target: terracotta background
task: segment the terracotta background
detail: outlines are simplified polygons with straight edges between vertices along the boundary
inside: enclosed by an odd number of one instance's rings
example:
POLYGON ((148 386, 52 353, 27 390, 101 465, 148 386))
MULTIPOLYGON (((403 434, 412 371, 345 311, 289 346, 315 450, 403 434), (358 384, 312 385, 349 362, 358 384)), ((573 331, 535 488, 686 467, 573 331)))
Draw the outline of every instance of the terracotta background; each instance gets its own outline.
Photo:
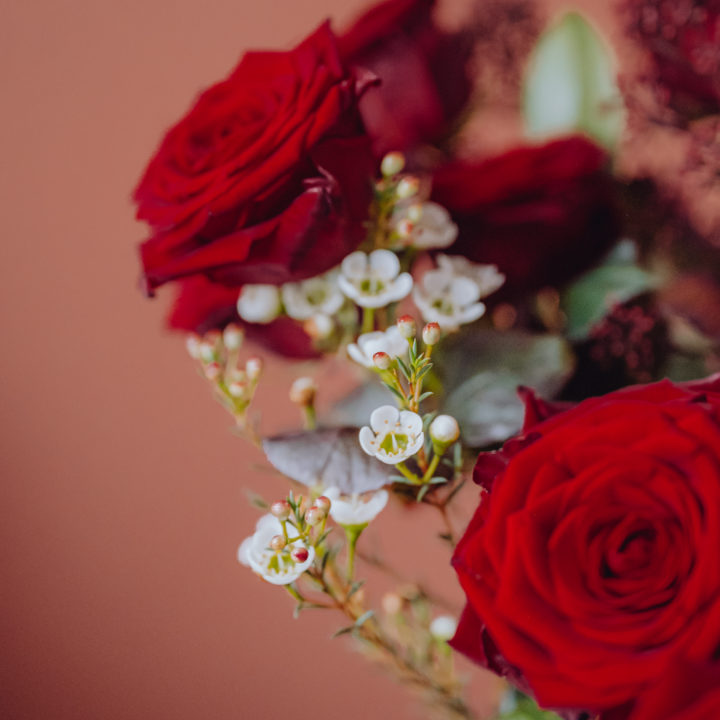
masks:
MULTIPOLYGON (((0 75, 3 92, 0 191, 4 236, 0 245, 0 306, 2 314, 0 548, 0 717, 15 720, 314 718, 417 718, 422 714, 400 689, 348 651, 347 640, 328 640, 337 623, 328 615, 308 613, 294 622, 291 599, 236 564, 235 547, 252 529, 256 515, 245 500, 244 486, 275 496, 284 488, 274 477, 248 469, 261 459, 229 432, 229 421, 196 375, 180 339, 160 331, 167 295, 148 303, 137 290, 135 245, 144 232, 134 221, 128 195, 163 130, 185 110, 195 91, 226 74, 244 47, 283 47, 294 43, 328 14, 345 21, 363 4, 357 0, 265 0, 261 2, 171 0, 18 0, 5 4, 0 31, 0 75)), ((383 546, 412 556, 410 571, 433 577, 449 596, 457 595, 444 550, 421 525, 436 519, 387 511, 376 523, 383 546)), ((266 394, 271 424, 289 410, 284 400, 289 375, 271 367, 276 394, 266 394)))

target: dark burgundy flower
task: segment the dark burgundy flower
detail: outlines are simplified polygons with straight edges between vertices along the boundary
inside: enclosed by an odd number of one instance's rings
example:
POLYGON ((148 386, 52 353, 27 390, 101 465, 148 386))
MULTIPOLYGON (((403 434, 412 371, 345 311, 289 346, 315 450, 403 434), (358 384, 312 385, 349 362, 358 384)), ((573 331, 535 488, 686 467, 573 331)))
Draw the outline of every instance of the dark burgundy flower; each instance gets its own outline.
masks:
POLYGON ((301 324, 284 315, 267 324, 244 323, 237 313, 237 304, 240 288, 212 282, 201 275, 179 281, 177 294, 168 319, 168 324, 171 329, 195 333, 202 335, 211 330, 224 328, 230 321, 243 326, 248 338, 284 356, 299 359, 316 358, 320 354, 313 346, 311 339, 303 329, 301 324))
POLYGON ((625 5, 629 18, 629 32, 649 53, 652 58, 656 77, 652 78, 657 90, 664 94, 663 101, 686 119, 720 112, 720 0, 627 0, 625 5))
POLYGON ((455 162, 439 168, 433 178, 433 199, 448 209, 459 227, 458 241, 446 252, 460 254, 475 262, 496 264, 507 278, 503 293, 512 294, 527 292, 544 286, 561 284, 596 262, 618 237, 619 224, 614 204, 612 179, 606 168, 608 158, 603 150, 584 137, 574 136, 538 146, 523 146, 497 156, 474 162, 455 162))
POLYGON ((720 380, 720 376, 678 386, 668 381, 629 388, 583 402, 568 410, 532 399, 529 422, 520 437, 508 442, 500 452, 480 454, 474 476, 484 489, 483 499, 452 560, 467 596, 467 606, 452 645, 469 656, 532 691, 542 706, 612 712, 657 688, 680 657, 712 657, 720 648, 720 567, 716 561, 720 541, 720 380))
POLYGON ((316 275, 335 265, 362 240, 374 163, 357 109, 358 100, 370 80, 369 76, 349 73, 342 64, 332 32, 326 23, 291 52, 247 52, 228 78, 205 91, 184 118, 167 133, 135 191, 139 218, 148 222, 154 234, 140 246, 145 278, 149 290, 178 277, 201 274, 228 284, 280 283, 316 275))
POLYGON ((436 0, 388 0, 366 11, 338 41, 341 55, 348 64, 369 69, 380 78, 380 86, 365 94, 359 104, 368 131, 373 138, 376 152, 380 155, 391 150, 407 150, 419 144, 437 141, 445 135, 471 95, 471 85, 467 67, 472 48, 469 35, 462 33, 445 33, 436 26, 431 16, 436 0))

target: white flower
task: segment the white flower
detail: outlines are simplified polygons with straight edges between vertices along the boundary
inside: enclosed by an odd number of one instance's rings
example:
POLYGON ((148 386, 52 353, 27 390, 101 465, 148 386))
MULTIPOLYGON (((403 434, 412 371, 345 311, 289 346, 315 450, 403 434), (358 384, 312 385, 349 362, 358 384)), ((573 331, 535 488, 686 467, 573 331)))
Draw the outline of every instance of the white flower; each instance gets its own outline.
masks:
MULTIPOLYGON (((421 214, 419 220, 412 222, 412 228, 409 238, 403 243, 420 249, 443 248, 450 246, 457 238, 458 228, 445 208, 435 202, 423 202, 421 206, 421 214)), ((393 215, 393 223, 395 227, 404 220, 409 218, 410 209, 414 206, 410 205, 406 207, 401 206, 393 215)))
POLYGON ((319 276, 297 283, 286 283, 281 288, 282 299, 287 315, 294 319, 303 321, 317 315, 332 316, 338 311, 344 302, 344 298, 338 287, 337 282, 339 271, 335 270, 323 275, 319 276))
POLYGON ((455 330, 461 325, 475 321, 483 315, 486 309, 480 298, 491 293, 501 286, 505 279, 495 266, 471 263, 464 258, 437 255, 438 268, 425 273, 420 284, 416 285, 413 295, 413 300, 427 322, 436 322, 445 330, 455 330))
POLYGON ((422 448, 424 440, 423 425, 421 417, 417 414, 409 411, 399 411, 393 406, 386 405, 380 407, 373 411, 370 418, 370 427, 366 426, 361 429, 359 435, 359 441, 362 448, 367 454, 375 456, 379 460, 388 464, 396 464, 403 461, 416 453, 422 448))
POLYGON ((356 362, 366 367, 374 367, 373 357, 376 352, 384 352, 392 358, 405 355, 408 351, 408 342, 401 334, 397 326, 393 325, 385 331, 376 331, 360 335, 356 343, 348 344, 347 349, 348 355, 356 362))
POLYGON ((323 495, 331 500, 330 515, 335 522, 343 526, 365 525, 374 519, 386 506, 389 496, 387 490, 381 490, 371 493, 360 495, 356 493, 350 496, 342 495, 340 490, 336 487, 325 488, 323 495))
POLYGON ((409 273, 398 274, 400 270, 400 264, 396 255, 389 250, 379 249, 367 254, 360 251, 353 252, 344 259, 341 265, 342 275, 337 279, 341 291, 358 305, 369 308, 380 308, 400 300, 409 294, 414 283, 409 273))
POLYGON ((266 324, 272 322, 281 312, 280 292, 276 286, 259 284, 257 285, 243 285, 237 303, 237 311, 242 319, 251 323, 266 324))
MULTIPOLYGON (((282 526, 279 520, 269 513, 258 520, 255 533, 243 541, 238 550, 238 559, 241 564, 248 566, 265 580, 273 584, 280 585, 290 584, 299 578, 312 563, 315 555, 314 548, 298 540, 289 544, 281 551, 272 550, 269 546, 270 541, 274 536, 283 534, 282 526), (301 563, 296 562, 291 556, 292 551, 301 547, 308 551, 308 558, 301 563)), ((291 538, 298 532, 288 525, 288 532, 291 538)))
POLYGON ((431 623, 429 627, 430 634, 437 640, 446 641, 450 640, 455 634, 457 627, 457 622, 454 617, 447 615, 443 615, 435 618, 431 623))

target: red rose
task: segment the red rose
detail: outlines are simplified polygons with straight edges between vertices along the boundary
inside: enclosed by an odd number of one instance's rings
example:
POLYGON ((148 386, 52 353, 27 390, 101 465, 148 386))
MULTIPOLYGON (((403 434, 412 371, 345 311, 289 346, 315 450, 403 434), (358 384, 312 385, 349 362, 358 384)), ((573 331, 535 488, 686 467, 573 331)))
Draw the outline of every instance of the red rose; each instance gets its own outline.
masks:
POLYGON ((319 353, 313 346, 312 341, 299 323, 286 316, 282 316, 267 324, 245 323, 237 314, 237 302, 240 289, 212 282, 203 276, 196 276, 179 282, 177 295, 168 318, 169 328, 202 335, 213 329, 221 329, 231 322, 243 326, 248 338, 263 345, 269 349, 287 357, 302 359, 318 357, 319 353))
POLYGON ((363 222, 370 199, 369 177, 374 169, 369 144, 357 113, 357 102, 370 77, 359 80, 343 68, 330 27, 326 23, 291 52, 247 52, 229 77, 205 91, 185 117, 167 133, 135 192, 139 218, 148 221, 154 233, 140 248, 148 290, 177 278, 200 273, 225 283, 239 285, 246 282, 277 284, 316 275, 335 265, 363 239, 363 222))
POLYGON ((436 0, 388 0, 368 10, 338 41, 341 55, 349 65, 368 68, 380 78, 380 86, 363 96, 360 107, 366 127, 373 138, 375 150, 380 155, 391 150, 408 150, 419 144, 440 140, 447 132, 469 98, 472 86, 468 74, 468 64, 472 48, 468 34, 442 32, 434 23, 431 15, 436 0))
POLYGON ((671 2, 656 0, 628 0, 626 6, 630 18, 629 31, 651 54, 657 77, 653 79, 665 93, 668 104, 686 118, 691 119, 698 116, 720 112, 720 1, 716 0, 692 0, 685 2, 671 2))
POLYGON ((689 662, 684 658, 673 665, 663 678, 647 693, 640 697, 632 707, 602 715, 602 720, 715 720, 720 717, 720 664, 689 662))
POLYGON ((474 478, 487 491, 452 560, 468 598, 467 606, 452 645, 469 656, 531 690, 543 706, 598 711, 625 704, 655 686, 679 656, 710 657, 720 649, 720 375, 705 381, 679 386, 668 381, 626 389, 585 401, 568 411, 533 399, 524 432, 498 452, 479 455, 474 478))
POLYGON ((433 199, 448 209, 459 227, 458 239, 449 252, 463 255, 475 262, 496 264, 507 277, 503 292, 510 294, 534 290, 547 285, 560 284, 593 264, 619 236, 619 225, 614 206, 612 178, 605 170, 607 154, 587 139, 577 136, 554 141, 542 146, 524 146, 485 160, 452 163, 438 169, 433 178, 433 199))

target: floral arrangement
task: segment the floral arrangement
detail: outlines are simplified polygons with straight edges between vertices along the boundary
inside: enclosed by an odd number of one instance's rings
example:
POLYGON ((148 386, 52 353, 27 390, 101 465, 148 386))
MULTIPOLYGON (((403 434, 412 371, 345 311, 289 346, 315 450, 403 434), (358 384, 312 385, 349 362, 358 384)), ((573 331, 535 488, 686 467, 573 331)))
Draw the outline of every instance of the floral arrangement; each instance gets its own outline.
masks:
POLYGON ((258 446, 283 480, 272 498, 254 498, 264 513, 238 550, 238 561, 270 585, 282 586, 299 612, 319 607, 342 615, 337 635, 350 635, 367 656, 420 691, 434 712, 445 717, 475 718, 453 655, 458 652, 507 679, 509 689, 495 714, 500 718, 562 718, 578 720, 705 720, 720 716, 720 379, 720 159, 720 4, 714 0, 624 0, 612 7, 620 34, 606 38, 578 12, 551 18, 532 0, 492 0, 473 7, 453 26, 441 23, 433 0, 385 0, 337 35, 326 21, 290 51, 247 51, 229 76, 201 93, 185 117, 168 130, 134 192, 138 216, 151 230, 139 249, 147 294, 170 282, 177 288, 168 326, 187 333, 187 350, 246 440, 258 446), (389 565, 363 548, 376 515, 398 511, 430 506, 447 528, 440 537, 468 601, 460 617, 449 614, 433 588, 403 583, 376 602, 364 581, 368 565, 397 577, 389 565), (262 354, 277 353, 289 362, 288 402, 299 407, 302 428, 279 436, 262 432, 253 399, 266 378, 262 354), (324 366, 340 364, 356 386, 328 420, 315 412, 324 366))

